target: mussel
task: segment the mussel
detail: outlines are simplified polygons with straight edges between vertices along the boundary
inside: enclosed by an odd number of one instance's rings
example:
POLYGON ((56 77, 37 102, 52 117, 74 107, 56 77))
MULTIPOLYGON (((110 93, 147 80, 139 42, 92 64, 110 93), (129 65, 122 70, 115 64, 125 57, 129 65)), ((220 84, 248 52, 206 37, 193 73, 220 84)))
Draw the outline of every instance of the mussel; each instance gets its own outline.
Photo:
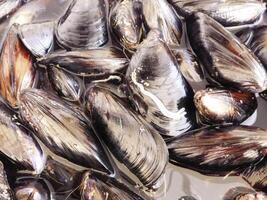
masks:
POLYGON ((138 45, 141 41, 143 33, 142 13, 141 2, 138 0, 117 0, 119 1, 115 1, 110 11, 109 21, 111 32, 113 36, 121 45, 121 46, 129 51, 135 51, 138 45))
POLYGON ((213 18, 220 23, 225 26, 231 26, 247 24, 252 23, 258 20, 265 10, 266 9, 265 4, 257 0, 169 0, 177 10, 184 15, 189 15, 195 12, 201 12, 206 14, 213 18))
POLYGON ((175 45, 179 46, 181 40, 182 34, 182 23, 178 15, 171 5, 166 1, 168 0, 142 0, 143 7, 143 11, 144 19, 149 30, 156 29, 157 29, 161 32, 163 40, 169 45, 175 45))
POLYGON ((126 78, 130 89, 130 98, 140 113, 151 126, 161 134, 165 136, 176 136, 186 132, 195 126, 195 113, 193 101, 193 91, 190 86, 183 77, 179 70, 179 67, 170 50, 161 38, 160 33, 156 30, 151 30, 146 39, 142 42, 131 60, 126 74, 126 78))
POLYGON ((13 13, 23 4, 24 0, 1 0, 0 3, 0 21, 1 21, 6 18, 10 16, 9 15, 13 13))
POLYGON ((239 124, 246 120, 250 116, 254 113, 257 107, 257 100, 254 94, 250 93, 243 92, 231 90, 222 89, 218 89, 208 88, 209 89, 197 91, 194 98, 195 105, 197 109, 200 119, 202 123, 214 124, 229 123, 239 124))
POLYGON ((7 35, 1 51, 0 60, 0 93, 2 97, 6 100, 9 105, 13 107, 17 107, 20 92, 25 89, 35 87, 37 83, 38 77, 36 74, 36 71, 33 65, 33 59, 31 54, 26 48, 21 41, 18 36, 18 29, 17 25, 13 25, 10 29, 7 35))
POLYGON ((129 105, 107 89, 96 86, 91 86, 87 92, 86 97, 87 101, 86 106, 92 121, 93 126, 96 131, 103 140, 113 154, 118 160, 126 165, 141 181, 144 185, 150 188, 156 187, 157 184, 160 185, 161 178, 163 177, 166 165, 168 161, 168 152, 165 143, 161 137, 157 132, 151 131, 150 127, 140 120, 135 112, 130 109, 129 105))
POLYGON ((46 156, 37 142, 33 136, 31 131, 25 128, 25 126, 18 121, 18 118, 13 111, 8 108, 2 103, 0 103, 0 138, 1 136, 0 145, 0 150, 1 154, 5 156, 17 165, 18 165, 18 169, 24 169, 32 171, 32 173, 37 174, 41 173, 45 165, 46 160, 46 156))
POLYGON ((26 24, 19 26, 19 34, 20 38, 23 43, 34 56, 39 57, 43 56, 47 54, 53 49, 54 41, 54 23, 53 21, 49 21, 47 22, 26 24))
POLYGON ((249 188, 241 187, 235 187, 237 188, 233 188, 228 191, 223 198, 223 200, 267 200, 267 198, 266 194, 259 192, 257 192, 249 188))
POLYGON ((79 107, 63 101, 58 97, 45 91, 34 89, 23 90, 20 96, 20 103, 19 107, 21 116, 26 123, 35 131, 35 135, 54 153, 72 162, 88 168, 93 168, 102 172, 111 174, 114 173, 112 164, 101 142, 95 134, 90 125, 90 122, 79 107))
POLYGON ((267 88, 267 80, 266 71, 261 63, 254 54, 233 35, 217 22, 210 17, 202 13, 195 13, 188 17, 186 21, 187 25, 187 30, 190 42, 193 49, 209 74, 214 84, 215 83, 234 88, 255 93, 263 91, 267 88))
POLYGON ((103 45, 108 41, 107 24, 105 2, 104 0, 93 0, 95 1, 87 0, 73 0, 73 1, 66 12, 61 18, 58 23, 56 27, 55 33, 57 40, 59 44, 68 49, 74 49, 89 48, 98 47, 103 45))
POLYGON ((13 192, 10 187, 8 182, 6 174, 3 163, 1 161, 0 164, 0 199, 3 200, 12 200, 14 199, 13 192))
POLYGON ((249 166, 254 164, 262 159, 266 154, 266 146, 265 141, 267 133, 267 130, 254 127, 242 126, 233 127, 229 126, 211 126, 196 130, 179 137, 168 140, 168 147, 170 155, 170 162, 176 165, 186 167, 207 175, 211 175, 220 176, 228 174, 233 175, 238 174, 249 166))

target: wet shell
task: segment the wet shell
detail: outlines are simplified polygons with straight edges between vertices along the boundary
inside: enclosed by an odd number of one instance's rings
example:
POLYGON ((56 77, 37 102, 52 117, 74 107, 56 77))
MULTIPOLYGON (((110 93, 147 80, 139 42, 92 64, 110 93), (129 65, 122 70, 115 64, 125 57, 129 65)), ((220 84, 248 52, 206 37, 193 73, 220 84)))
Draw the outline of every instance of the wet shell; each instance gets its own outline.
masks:
POLYGON ((182 34, 182 23, 173 7, 166 1, 168 0, 144 0, 142 1, 143 5, 143 13, 145 21, 147 25, 150 30, 154 29, 158 29, 161 32, 163 40, 169 45, 179 45, 180 43, 181 38, 182 34))
POLYGON ((1 0, 0 5, 0 21, 4 20, 5 18, 9 17, 9 15, 13 13, 23 4, 23 0, 1 0))
POLYGON ((140 121, 137 117, 137 114, 132 111, 127 104, 109 91, 105 89, 96 86, 91 88, 90 88, 86 96, 87 100, 87 108, 92 119, 92 123, 94 128, 104 141, 116 158, 127 166, 131 172, 137 176, 146 187, 154 187, 164 174, 165 168, 168 161, 168 154, 166 146, 160 135, 155 132, 151 132, 148 126, 140 121))
POLYGON ((74 74, 79 76, 93 79, 97 79, 98 77, 102 78, 108 74, 120 73, 125 72, 128 65, 128 60, 121 51, 115 48, 111 47, 107 47, 105 48, 92 49, 88 50, 63 52, 55 52, 48 55, 39 61, 39 64, 48 65, 52 66, 57 65, 74 74))
POLYGON ((19 28, 19 34, 20 38, 23 43, 33 55, 37 57, 41 57, 47 54, 52 50, 54 43, 54 22, 50 21, 46 22, 38 23, 27 24, 21 25, 19 28))
POLYGON ((207 89, 205 90, 201 90, 196 93, 194 99, 195 104, 199 114, 200 119, 204 123, 213 124, 228 123, 232 123, 239 124, 246 120, 250 116, 254 113, 257 107, 257 100, 254 94, 230 90, 220 89, 207 89))
POLYGON ((261 92, 267 88, 267 80, 266 71, 263 66, 254 54, 249 51, 236 37, 229 32, 221 25, 207 15, 200 13, 196 13, 187 18, 186 23, 188 24, 187 29, 191 45, 193 49, 209 74, 213 81, 221 84, 225 86, 233 87, 244 91, 255 92, 261 92))
POLYGON ((242 172, 244 168, 246 168, 262 159, 266 154, 266 148, 265 139, 267 139, 267 132, 266 130, 254 127, 241 126, 235 127, 222 126, 220 127, 209 127, 193 131, 181 137, 178 137, 168 142, 168 146, 170 155, 170 162, 174 164, 192 169, 207 175, 214 175, 219 176, 228 174, 233 175, 242 172))
POLYGON ((143 32, 142 14, 141 3, 139 0, 118 0, 111 9, 109 19, 110 22, 111 32, 114 38, 120 43, 122 47, 130 51, 135 51, 142 38, 143 32))
POLYGON ((14 199, 12 190, 11 189, 8 182, 6 174, 3 163, 1 161, 0 164, 0 199, 5 200, 12 200, 14 199))
POLYGON ((186 132, 195 126, 195 113, 193 101, 193 91, 180 72, 178 64, 166 44, 161 39, 158 31, 154 30, 148 34, 146 39, 142 42, 137 51, 133 56, 126 74, 131 93, 130 97, 137 107, 139 111, 148 123, 154 127, 159 133, 165 136, 176 136, 186 132))
POLYGON ((105 1, 103 0, 96 0, 92 1, 88 0, 73 0, 66 13, 60 19, 56 28, 55 34, 59 44, 66 48, 71 49, 92 48, 101 46, 107 42, 108 38, 106 22, 106 18, 105 1))
POLYGON ((80 102, 82 94, 83 94, 84 88, 85 87, 83 81, 78 77, 66 71, 55 66, 53 67, 48 67, 48 73, 49 79, 53 87, 58 93, 61 97, 69 101, 76 102, 80 102))
POLYGON ((206 14, 213 18, 225 26, 231 26, 252 23, 258 20, 263 12, 265 11, 265 4, 257 0, 169 0, 174 6, 177 10, 186 15, 192 14, 194 12, 201 12, 206 14))
POLYGON ((22 117, 31 128, 35 130, 35 135, 54 153, 70 161, 85 167, 92 168, 107 173, 113 173, 113 168, 103 146, 95 134, 90 126, 90 123, 81 110, 81 109, 62 100, 56 96, 41 90, 33 89, 23 91, 20 96, 20 112, 22 117))
POLYGON ((255 192, 254 190, 248 188, 242 187, 237 187, 232 189, 231 189, 227 192, 223 198, 223 200, 267 200, 267 196, 263 193, 259 192, 255 192))
POLYGON ((5 40, 1 53, 0 58, 0 93, 3 98, 13 107, 17 107, 19 96, 20 92, 25 89, 35 87, 37 78, 36 71, 33 66, 33 62, 32 57, 29 51, 25 47, 18 37, 17 30, 18 32, 17 26, 13 25, 10 29, 5 40))

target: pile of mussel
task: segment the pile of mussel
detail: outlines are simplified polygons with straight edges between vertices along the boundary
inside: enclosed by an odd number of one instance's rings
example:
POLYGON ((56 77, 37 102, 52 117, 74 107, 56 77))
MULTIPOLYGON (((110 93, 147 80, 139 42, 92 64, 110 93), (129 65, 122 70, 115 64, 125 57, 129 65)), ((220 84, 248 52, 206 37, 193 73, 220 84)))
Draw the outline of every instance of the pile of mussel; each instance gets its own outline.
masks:
MULTIPOLYGON (((9 20, 8 31, 3 35, 0 56, 0 200, 78 200, 152 200, 164 185, 166 167, 169 163, 196 171, 207 176, 241 176, 252 188, 233 188, 225 194, 224 200, 267 199, 267 129, 242 124, 256 112, 259 98, 267 99, 267 17, 265 16, 266 4, 258 0, 62 0, 68 3, 66 9, 53 20, 35 21, 23 23, 24 17, 20 18, 20 23, 10 19, 16 15, 18 20, 20 10, 38 1, 42 1, 44 5, 53 2, 48 0, 0 0, 0 22, 5 24, 9 20)), ((184 196, 179 199, 195 199, 184 196)))

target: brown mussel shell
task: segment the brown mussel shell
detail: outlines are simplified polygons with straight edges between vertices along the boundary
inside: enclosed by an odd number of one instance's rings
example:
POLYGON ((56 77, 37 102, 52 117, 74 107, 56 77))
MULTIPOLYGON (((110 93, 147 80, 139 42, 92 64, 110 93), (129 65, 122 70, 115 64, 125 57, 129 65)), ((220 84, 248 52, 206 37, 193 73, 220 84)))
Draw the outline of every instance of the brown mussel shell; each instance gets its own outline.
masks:
POLYGON ((213 81, 222 85, 227 86, 241 90, 255 93, 263 91, 267 88, 267 75, 266 71, 261 63, 254 54, 233 35, 217 22, 210 17, 202 13, 195 13, 188 17, 186 21, 188 34, 191 45, 194 51, 204 66, 213 81))
POLYGON ((103 140, 113 154, 119 161, 126 165, 126 167, 138 177, 144 185, 150 188, 154 187, 161 179, 164 173, 168 160, 168 152, 165 143, 161 137, 157 132, 150 131, 150 127, 137 118, 138 115, 130 109, 129 104, 127 104, 117 96, 106 89, 97 86, 93 86, 87 91, 86 100, 87 98, 86 104, 89 114, 91 117, 93 126, 96 131, 103 140))
POLYGON ((86 117, 82 110, 78 107, 69 103, 65 102, 58 97, 45 91, 35 89, 23 90, 20 96, 20 103, 19 107, 21 116, 26 123, 34 130, 36 136, 54 153, 72 162, 88 168, 92 168, 107 173, 113 173, 113 167, 109 158, 102 144, 90 126, 90 122, 86 117))
POLYGON ((170 162, 176 165, 182 166, 199 172, 206 175, 223 176, 227 174, 233 175, 238 174, 251 165, 261 160, 266 154, 266 146, 264 142, 267 137, 267 130, 254 127, 242 126, 233 127, 225 126, 211 126, 190 132, 180 137, 175 138, 168 141, 168 147, 170 155, 170 162))
POLYGON ((179 70, 179 67, 170 50, 160 37, 160 33, 156 30, 152 30, 141 44, 132 58, 127 71, 126 76, 130 90, 130 98, 146 121, 157 131, 164 136, 170 137, 179 135, 186 132, 195 126, 195 113, 193 99, 193 90, 183 77, 179 70))
POLYGON ((197 109, 200 119, 202 123, 215 124, 230 123, 239 124, 246 120, 250 116, 254 113, 257 107, 257 100, 254 94, 250 93, 243 92, 231 90, 221 89, 213 89, 209 88, 209 89, 197 91, 194 98, 195 105, 197 109))
POLYGON ((0 163, 0 199, 3 200, 12 200, 14 199, 13 192, 10 187, 8 182, 6 173, 4 167, 3 163, 1 161, 0 163))
POLYGON ((223 200, 267 200, 267 196, 263 193, 259 192, 255 192, 255 191, 249 188, 241 187, 235 187, 237 188, 233 188, 228 191, 223 198, 223 200))

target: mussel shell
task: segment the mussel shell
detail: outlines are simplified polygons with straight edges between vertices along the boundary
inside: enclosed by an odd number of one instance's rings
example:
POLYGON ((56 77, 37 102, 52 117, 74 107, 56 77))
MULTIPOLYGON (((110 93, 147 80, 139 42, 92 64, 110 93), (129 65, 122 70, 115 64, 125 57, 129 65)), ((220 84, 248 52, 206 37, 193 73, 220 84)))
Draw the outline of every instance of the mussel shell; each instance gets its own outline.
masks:
POLYGON ((0 105, 0 138, 1 136, 0 145, 0 152, 13 162, 15 162, 18 166, 18 168, 29 170, 37 174, 41 173, 45 165, 46 160, 46 156, 37 142, 30 131, 24 127, 21 123, 16 120, 17 118, 14 112, 10 111, 2 102, 0 105))
POLYGON ((128 61, 124 54, 119 50, 115 48, 111 47, 104 47, 106 48, 90 49, 91 50, 73 51, 66 52, 64 51, 51 53, 39 61, 39 64, 54 66, 53 65, 59 66, 72 73, 79 76, 91 79, 97 79, 107 75, 117 73, 121 73, 125 72, 128 65, 128 61))
POLYGON ((213 18, 220 23, 225 26, 231 26, 247 24, 257 21, 265 10, 266 9, 265 4, 257 0, 169 0, 177 10, 185 15, 189 15, 195 12, 201 12, 206 14, 213 18))
POLYGON ((44 91, 35 89, 23 90, 20 96, 20 113, 25 122, 35 131, 35 135, 55 154, 82 166, 95 169, 107 173, 113 173, 113 167, 109 158, 102 144, 90 126, 90 122, 79 107, 63 101, 59 97, 44 91))
POLYGON ((213 89, 209 88, 209 89, 197 91, 194 98, 195 105, 197 109, 200 118, 203 123, 213 124, 230 123, 239 124, 246 120, 250 116, 254 113, 257 107, 257 100, 254 94, 231 90, 221 89, 213 89))
POLYGON ((103 45, 107 42, 108 38, 107 27, 106 23, 107 23, 106 15, 105 2, 104 0, 94 0, 94 2, 87 0, 73 0, 73 1, 66 12, 59 21, 55 31, 55 34, 59 44, 66 48, 70 49, 74 49, 89 48, 98 47, 103 45))
POLYGON ((52 50, 54 43, 54 22, 52 21, 47 21, 49 22, 35 23, 25 24, 20 26, 19 29, 19 34, 20 38, 23 43, 34 56, 39 57, 43 56, 47 54, 52 50))
POLYGON ((142 1, 143 5, 143 13, 146 24, 150 30, 154 29, 158 29, 161 32, 163 40, 169 45, 179 45, 181 40, 182 34, 182 23, 178 15, 171 5, 166 1, 168 0, 144 0, 142 1))
POLYGON ((265 142, 267 130, 254 127, 242 126, 233 127, 225 126, 211 126, 188 133, 183 136, 175 138, 168 142, 168 146, 170 155, 170 162, 176 165, 186 167, 207 175, 223 176, 227 174, 234 175, 240 173, 244 169, 262 159, 266 154, 266 147, 265 142))
POLYGON ((1 161, 0 163, 0 199, 5 200, 13 200, 14 198, 13 193, 10 187, 8 182, 6 173, 4 167, 3 163, 1 161))
POLYGON ((190 42, 193 49, 209 74, 214 81, 223 85, 231 87, 245 91, 254 92, 254 93, 264 91, 267 87, 267 81, 266 71, 263 66, 254 54, 233 35, 217 22, 208 16, 202 13, 195 13, 186 19, 187 26, 187 30, 190 42))
POLYGON ((58 67, 54 66, 55 67, 48 67, 48 73, 49 79, 53 87, 58 93, 61 97, 69 101, 76 102, 80 102, 81 98, 82 95, 85 87, 83 81, 78 77, 58 67))
POLYGON ((1 0, 0 5, 0 21, 4 20, 6 18, 11 14, 15 12, 23 3, 23 0, 1 0))
POLYGON ((231 189, 227 192, 223 198, 223 200, 267 200, 267 196, 264 193, 256 192, 249 188, 241 187, 237 187, 232 189, 231 189))
POLYGON ((134 103, 139 111, 148 123, 161 134, 165 136, 176 136, 189 130, 195 126, 195 111, 193 101, 193 90, 183 77, 178 68, 180 68, 168 47, 162 40, 158 31, 154 30, 148 34, 148 36, 141 44, 132 58, 126 74, 126 78, 131 91, 131 99, 134 103))
POLYGON ((129 51, 134 51, 137 47, 140 42, 141 42, 143 33, 142 13, 141 2, 138 0, 120 0, 116 2, 115 2, 113 7, 111 8, 109 16, 109 20, 111 31, 111 33, 116 40, 121 44, 121 46, 129 51))
POLYGON ((30 177, 22 177, 24 178, 19 178, 16 180, 14 192, 17 200, 53 200, 53 192, 50 185, 49 186, 48 182, 43 179, 41 179, 30 177))
POLYGON ((18 29, 16 25, 13 25, 10 29, 7 35, 1 52, 0 59, 0 93, 2 97, 6 100, 9 105, 13 107, 17 107, 20 92, 25 89, 35 87, 37 82, 38 78, 36 74, 36 71, 33 65, 33 59, 29 51, 28 51, 20 40, 17 33, 18 29))
POLYGON ((161 137, 157 132, 151 132, 149 127, 144 123, 138 119, 138 114, 134 113, 128 105, 118 97, 106 89, 96 86, 92 87, 87 92, 86 99, 87 97, 87 102, 86 106, 92 119, 93 127, 105 142, 105 143, 116 158, 127 166, 131 172, 137 176, 145 186, 152 188, 160 180, 164 173, 168 160, 168 152, 165 143, 161 137))

